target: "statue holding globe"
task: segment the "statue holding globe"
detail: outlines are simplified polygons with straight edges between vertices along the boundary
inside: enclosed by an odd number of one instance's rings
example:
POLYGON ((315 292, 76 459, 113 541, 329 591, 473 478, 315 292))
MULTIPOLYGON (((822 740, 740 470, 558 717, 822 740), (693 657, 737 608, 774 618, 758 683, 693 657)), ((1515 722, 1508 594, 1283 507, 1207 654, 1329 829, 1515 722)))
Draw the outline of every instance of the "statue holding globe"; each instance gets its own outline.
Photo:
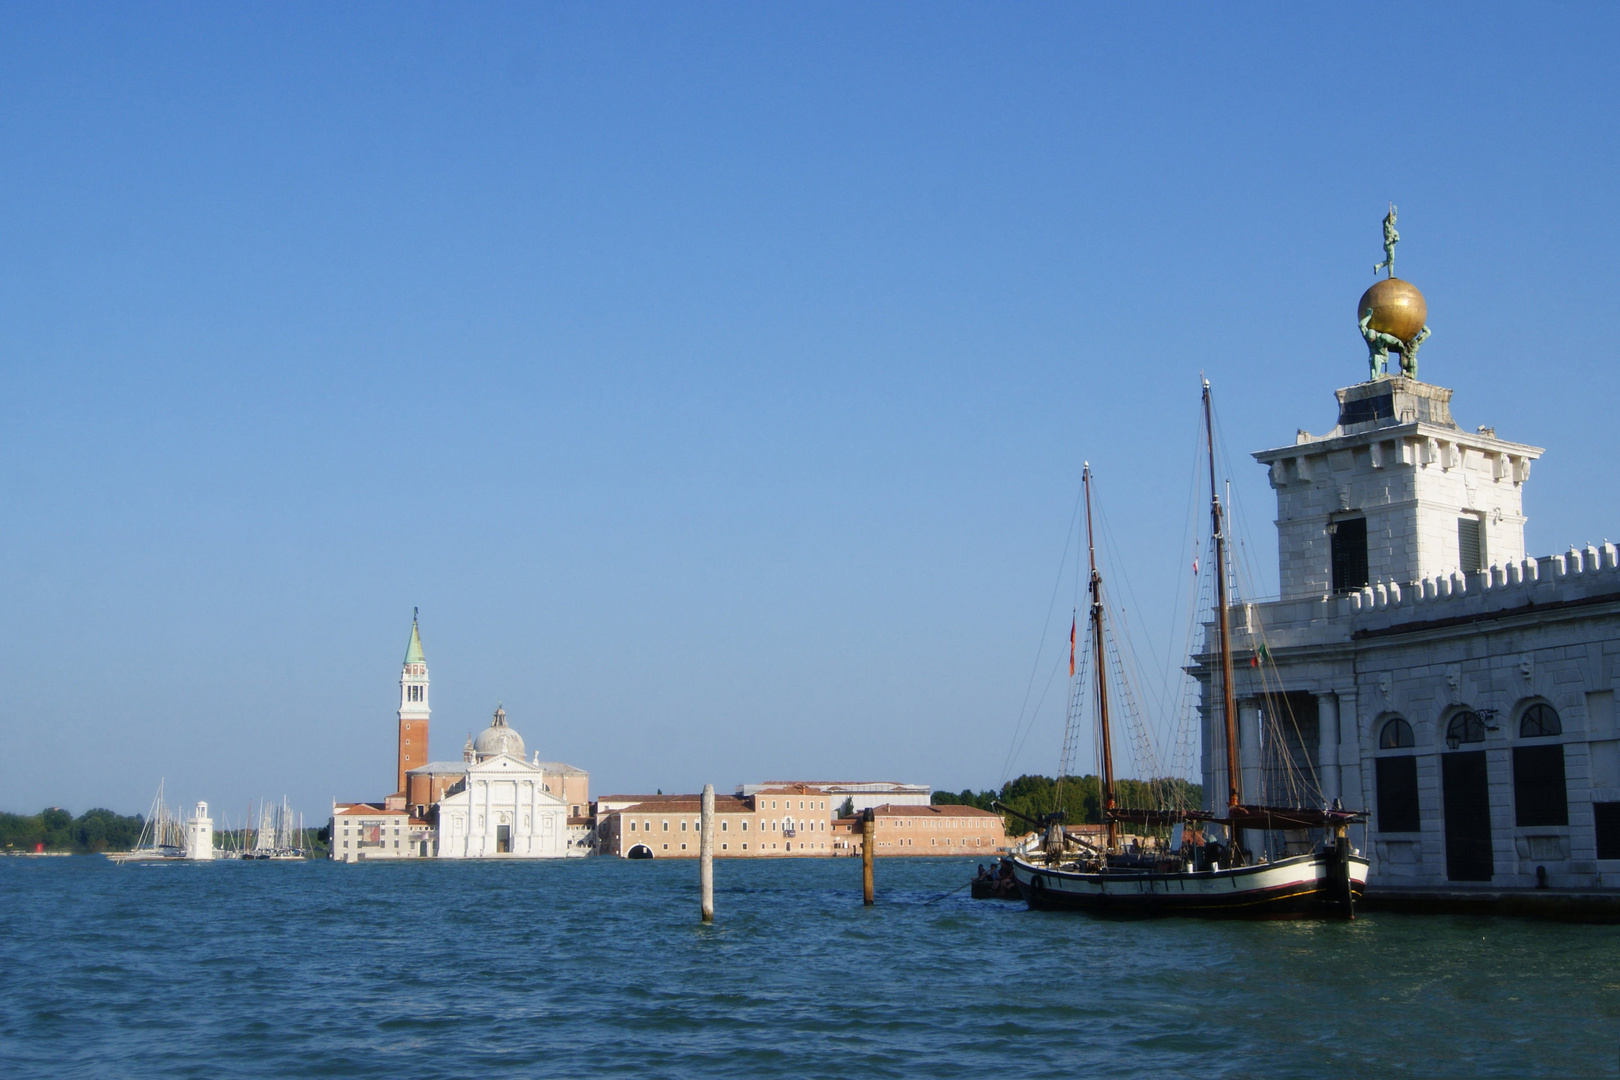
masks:
POLYGON ((1426 302, 1416 286, 1393 276, 1394 246, 1400 239, 1395 227, 1395 209, 1392 203, 1384 222, 1384 246, 1386 257, 1374 270, 1388 269, 1388 277, 1377 282, 1364 293, 1357 306, 1358 326, 1369 349, 1370 381, 1387 377, 1390 352, 1400 355, 1400 375, 1415 379, 1417 375, 1417 354, 1419 347, 1431 334, 1426 322, 1426 302))

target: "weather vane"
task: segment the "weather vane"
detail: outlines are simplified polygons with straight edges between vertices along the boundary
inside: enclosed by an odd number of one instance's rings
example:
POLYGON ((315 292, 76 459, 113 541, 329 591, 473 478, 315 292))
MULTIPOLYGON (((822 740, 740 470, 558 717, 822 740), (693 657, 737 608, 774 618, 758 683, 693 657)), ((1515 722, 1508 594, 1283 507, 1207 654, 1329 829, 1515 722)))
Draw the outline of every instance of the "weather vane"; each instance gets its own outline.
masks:
POLYGON ((1387 270, 1387 276, 1393 278, 1393 270, 1395 246, 1400 239, 1396 226, 1397 210, 1391 201, 1388 213, 1383 221, 1384 246, 1385 260, 1375 265, 1374 271, 1375 275, 1380 270, 1387 270))

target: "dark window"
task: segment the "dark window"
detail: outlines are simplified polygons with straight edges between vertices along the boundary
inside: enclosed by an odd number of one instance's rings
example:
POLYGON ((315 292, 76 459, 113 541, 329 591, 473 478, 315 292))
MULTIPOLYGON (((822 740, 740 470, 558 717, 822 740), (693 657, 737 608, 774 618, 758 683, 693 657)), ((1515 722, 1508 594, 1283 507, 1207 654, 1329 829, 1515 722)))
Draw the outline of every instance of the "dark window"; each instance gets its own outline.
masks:
POLYGON ((1620 802, 1602 802, 1593 804, 1596 836, 1596 858, 1601 859, 1620 859, 1620 802))
POLYGON ((1467 573, 1483 569, 1483 551, 1481 541, 1481 521, 1478 517, 1468 516, 1458 518, 1459 565, 1462 572, 1467 573))
POLYGON ((1380 749, 1388 749, 1409 748, 1414 746, 1414 736, 1411 726, 1403 719, 1397 717, 1389 720, 1382 728, 1379 745, 1380 749))
POLYGON ((1535 704, 1526 709, 1520 720, 1520 736, 1525 738, 1562 735, 1561 722, 1559 716, 1551 706, 1544 704, 1535 704))
POLYGON ((1494 853, 1491 830, 1488 768, 1486 751, 1476 751, 1441 754, 1443 814, 1448 880, 1489 881, 1493 875, 1494 853))
POLYGON ((1568 812, 1562 744, 1515 747, 1513 755, 1516 822, 1518 826, 1563 826, 1568 824, 1568 812))
POLYGON ((1331 525, 1331 566, 1333 591, 1337 594, 1349 593, 1365 587, 1369 582, 1366 520, 1362 518, 1338 520, 1331 525))
POLYGON ((1420 819, 1416 758, 1412 756, 1376 758, 1376 768, 1378 831, 1383 832, 1415 832, 1421 830, 1420 819))
POLYGON ((1448 724, 1445 741, 1447 746, 1452 749, 1466 743, 1483 742, 1485 738, 1483 719, 1476 713, 1471 711, 1465 711, 1455 715, 1448 724))

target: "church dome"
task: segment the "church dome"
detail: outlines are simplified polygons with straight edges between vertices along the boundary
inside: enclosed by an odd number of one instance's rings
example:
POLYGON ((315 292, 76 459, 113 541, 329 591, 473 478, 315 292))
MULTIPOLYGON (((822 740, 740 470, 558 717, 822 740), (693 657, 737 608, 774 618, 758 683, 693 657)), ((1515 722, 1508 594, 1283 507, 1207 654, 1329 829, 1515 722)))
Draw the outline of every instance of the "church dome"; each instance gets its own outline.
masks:
POLYGON ((525 748, 523 738, 507 725, 505 709, 499 706, 494 715, 491 725, 477 736, 473 743, 473 749, 477 757, 481 761, 503 753, 521 760, 525 757, 525 748))

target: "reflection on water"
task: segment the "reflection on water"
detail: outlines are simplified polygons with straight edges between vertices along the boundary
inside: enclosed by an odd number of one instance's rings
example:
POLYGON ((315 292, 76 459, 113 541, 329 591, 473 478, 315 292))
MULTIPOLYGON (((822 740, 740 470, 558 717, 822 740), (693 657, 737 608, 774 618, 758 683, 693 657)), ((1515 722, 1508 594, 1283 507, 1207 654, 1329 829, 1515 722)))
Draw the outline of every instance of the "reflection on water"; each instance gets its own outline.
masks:
POLYGON ((698 924, 696 863, 603 860, 439 865, 215 864, 120 867, 90 858, 0 861, 0 1055, 9 1076, 162 1077, 820 1077, 1191 1075, 1207 1076, 1615 1075, 1620 1001, 1620 929, 1481 919, 1367 915, 1353 923, 1106 922, 943 894, 971 876, 972 860, 886 859, 878 861, 879 905, 863 909, 857 860, 719 862, 715 926, 698 924))

